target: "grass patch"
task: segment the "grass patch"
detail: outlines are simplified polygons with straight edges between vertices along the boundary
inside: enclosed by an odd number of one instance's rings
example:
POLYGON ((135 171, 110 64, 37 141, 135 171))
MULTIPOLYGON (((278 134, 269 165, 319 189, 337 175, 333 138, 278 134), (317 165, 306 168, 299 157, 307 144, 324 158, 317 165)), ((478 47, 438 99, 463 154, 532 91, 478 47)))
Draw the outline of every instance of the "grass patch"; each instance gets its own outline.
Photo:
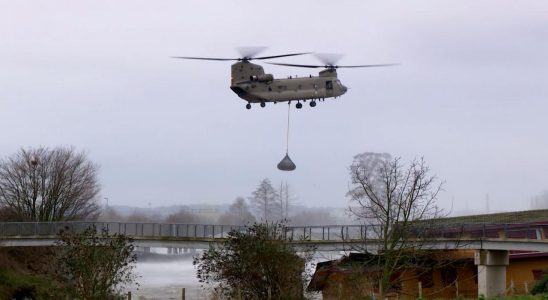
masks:
POLYGON ((34 275, 18 273, 10 270, 0 268, 0 299, 22 299, 26 297, 29 299, 59 299, 59 290, 55 284, 49 279, 42 275, 34 275))
MULTIPOLYGON (((548 295, 546 294, 540 294, 536 295, 517 295, 502 297, 489 298, 489 300, 548 300, 548 295)), ((488 298, 482 297, 481 296, 477 299, 486 299, 488 298)))

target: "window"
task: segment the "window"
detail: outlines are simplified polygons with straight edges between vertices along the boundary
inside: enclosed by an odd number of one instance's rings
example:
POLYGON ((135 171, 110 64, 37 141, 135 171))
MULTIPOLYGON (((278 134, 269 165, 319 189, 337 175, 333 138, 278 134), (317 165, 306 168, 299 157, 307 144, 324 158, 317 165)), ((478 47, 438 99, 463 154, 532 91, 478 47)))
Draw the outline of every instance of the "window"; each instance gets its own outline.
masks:
POLYGON ((534 280, 539 280, 543 278, 543 276, 547 274, 548 273, 544 270, 540 269, 533 269, 532 271, 534 280))
POLYGON ((456 281, 457 277, 457 272, 456 268, 449 266, 450 267, 443 268, 441 271, 441 273, 442 281, 444 285, 448 285, 452 284, 456 281))
POLYGON ((393 291, 401 291, 402 287, 402 281, 401 274, 399 273, 395 273, 390 276, 390 285, 389 289, 393 291))
POLYGON ((433 275, 433 271, 431 270, 422 270, 424 271, 419 271, 418 280, 420 282, 421 282, 423 288, 432 288, 434 285, 433 275))
POLYGON ((326 81, 326 88, 327 90, 331 90, 333 89, 333 85, 332 81, 326 81))

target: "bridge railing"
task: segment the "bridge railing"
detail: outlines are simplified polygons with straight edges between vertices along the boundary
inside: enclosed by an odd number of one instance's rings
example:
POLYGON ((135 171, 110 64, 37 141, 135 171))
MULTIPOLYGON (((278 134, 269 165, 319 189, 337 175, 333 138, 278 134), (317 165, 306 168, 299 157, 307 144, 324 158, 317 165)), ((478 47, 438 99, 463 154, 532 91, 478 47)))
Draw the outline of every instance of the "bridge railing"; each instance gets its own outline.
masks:
MULTIPOLYGON (((245 231, 248 228, 244 226, 230 225, 190 224, 139 223, 111 222, 4 222, 0 224, 0 237, 25 237, 44 238, 56 236, 60 231, 81 232, 93 225, 98 230, 106 230, 111 234, 122 234, 138 238, 158 237, 167 238, 171 237, 174 238, 180 237, 191 238, 226 238, 229 232, 233 230, 245 231)), ((292 240, 312 240, 339 241, 347 239, 362 239, 365 235, 365 226, 357 225, 332 225, 330 226, 314 226, 286 227, 284 233, 286 238, 292 240)))
MULTIPOLYGON (((336 241, 353 240, 366 239, 367 226, 361 225, 330 225, 328 226, 312 226, 290 227, 286 227, 285 232, 286 238, 290 240, 319 241, 336 241)), ((371 235, 369 238, 373 238, 371 235)))
POLYGON ((233 230, 245 230, 245 226, 227 225, 189 224, 140 223, 104 222, 5 222, 0 224, 0 237, 49 237, 56 236, 60 231, 81 232, 94 225, 97 230, 106 230, 111 234, 122 234, 134 237, 169 237, 208 238, 226 238, 229 232, 233 230))
MULTIPOLYGON (((186 224, 140 223, 109 222, 0 222, 0 238, 53 238, 62 230, 76 232, 80 232, 93 225, 99 230, 105 229, 111 234, 123 234, 137 238, 182 238, 209 239, 226 238, 231 230, 245 231, 247 227, 234 225, 186 224)), ((548 221, 524 224, 452 224, 448 226, 436 226, 429 228, 426 234, 417 232, 417 236, 423 237, 456 239, 461 238, 479 239, 486 238, 518 239, 548 239, 548 221)), ((330 241, 365 240, 378 238, 375 234, 375 226, 355 225, 331 225, 329 226, 293 226, 285 228, 285 237, 289 240, 330 241)))

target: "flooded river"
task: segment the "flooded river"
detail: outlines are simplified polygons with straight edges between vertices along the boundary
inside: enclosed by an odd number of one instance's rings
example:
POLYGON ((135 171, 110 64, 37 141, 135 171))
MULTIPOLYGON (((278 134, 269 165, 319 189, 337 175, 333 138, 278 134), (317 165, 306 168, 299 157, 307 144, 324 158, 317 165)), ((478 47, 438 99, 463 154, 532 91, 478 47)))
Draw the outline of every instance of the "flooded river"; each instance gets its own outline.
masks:
POLYGON ((144 261, 139 261, 136 266, 135 273, 139 275, 138 281, 141 287, 131 289, 132 293, 132 299, 137 299, 141 300, 150 299, 181 299, 182 287, 186 289, 186 299, 209 299, 208 292, 202 289, 196 277, 196 273, 191 258, 182 258, 178 259, 157 261, 150 260, 144 261))
MULTIPOLYGON (((206 300, 211 299, 211 295, 210 291, 202 289, 196 277, 196 271, 192 263, 192 256, 187 256, 183 257, 179 256, 160 255, 155 259, 154 257, 140 258, 136 265, 135 272, 138 276, 139 288, 134 287, 130 289, 132 293, 132 299, 145 300, 158 299, 156 300, 173 299, 181 299, 182 288, 185 288, 186 299, 199 300, 206 300)), ((315 262, 333 259, 340 257, 340 253, 316 253, 315 262)), ((321 295, 317 294, 310 297, 313 299, 321 299, 321 295)), ((313 268, 309 271, 313 272, 313 268)))

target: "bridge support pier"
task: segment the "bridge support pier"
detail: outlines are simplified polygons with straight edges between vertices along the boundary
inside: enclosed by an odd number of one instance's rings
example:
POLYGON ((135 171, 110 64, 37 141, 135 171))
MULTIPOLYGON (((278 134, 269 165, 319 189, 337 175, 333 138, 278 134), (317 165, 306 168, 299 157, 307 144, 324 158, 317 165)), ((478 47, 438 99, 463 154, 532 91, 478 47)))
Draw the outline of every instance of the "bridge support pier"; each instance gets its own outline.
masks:
POLYGON ((506 286, 506 269, 509 264, 509 252, 506 250, 476 250, 475 255, 475 265, 477 265, 478 277, 478 296, 483 295, 488 299, 498 297, 505 296, 506 286))

